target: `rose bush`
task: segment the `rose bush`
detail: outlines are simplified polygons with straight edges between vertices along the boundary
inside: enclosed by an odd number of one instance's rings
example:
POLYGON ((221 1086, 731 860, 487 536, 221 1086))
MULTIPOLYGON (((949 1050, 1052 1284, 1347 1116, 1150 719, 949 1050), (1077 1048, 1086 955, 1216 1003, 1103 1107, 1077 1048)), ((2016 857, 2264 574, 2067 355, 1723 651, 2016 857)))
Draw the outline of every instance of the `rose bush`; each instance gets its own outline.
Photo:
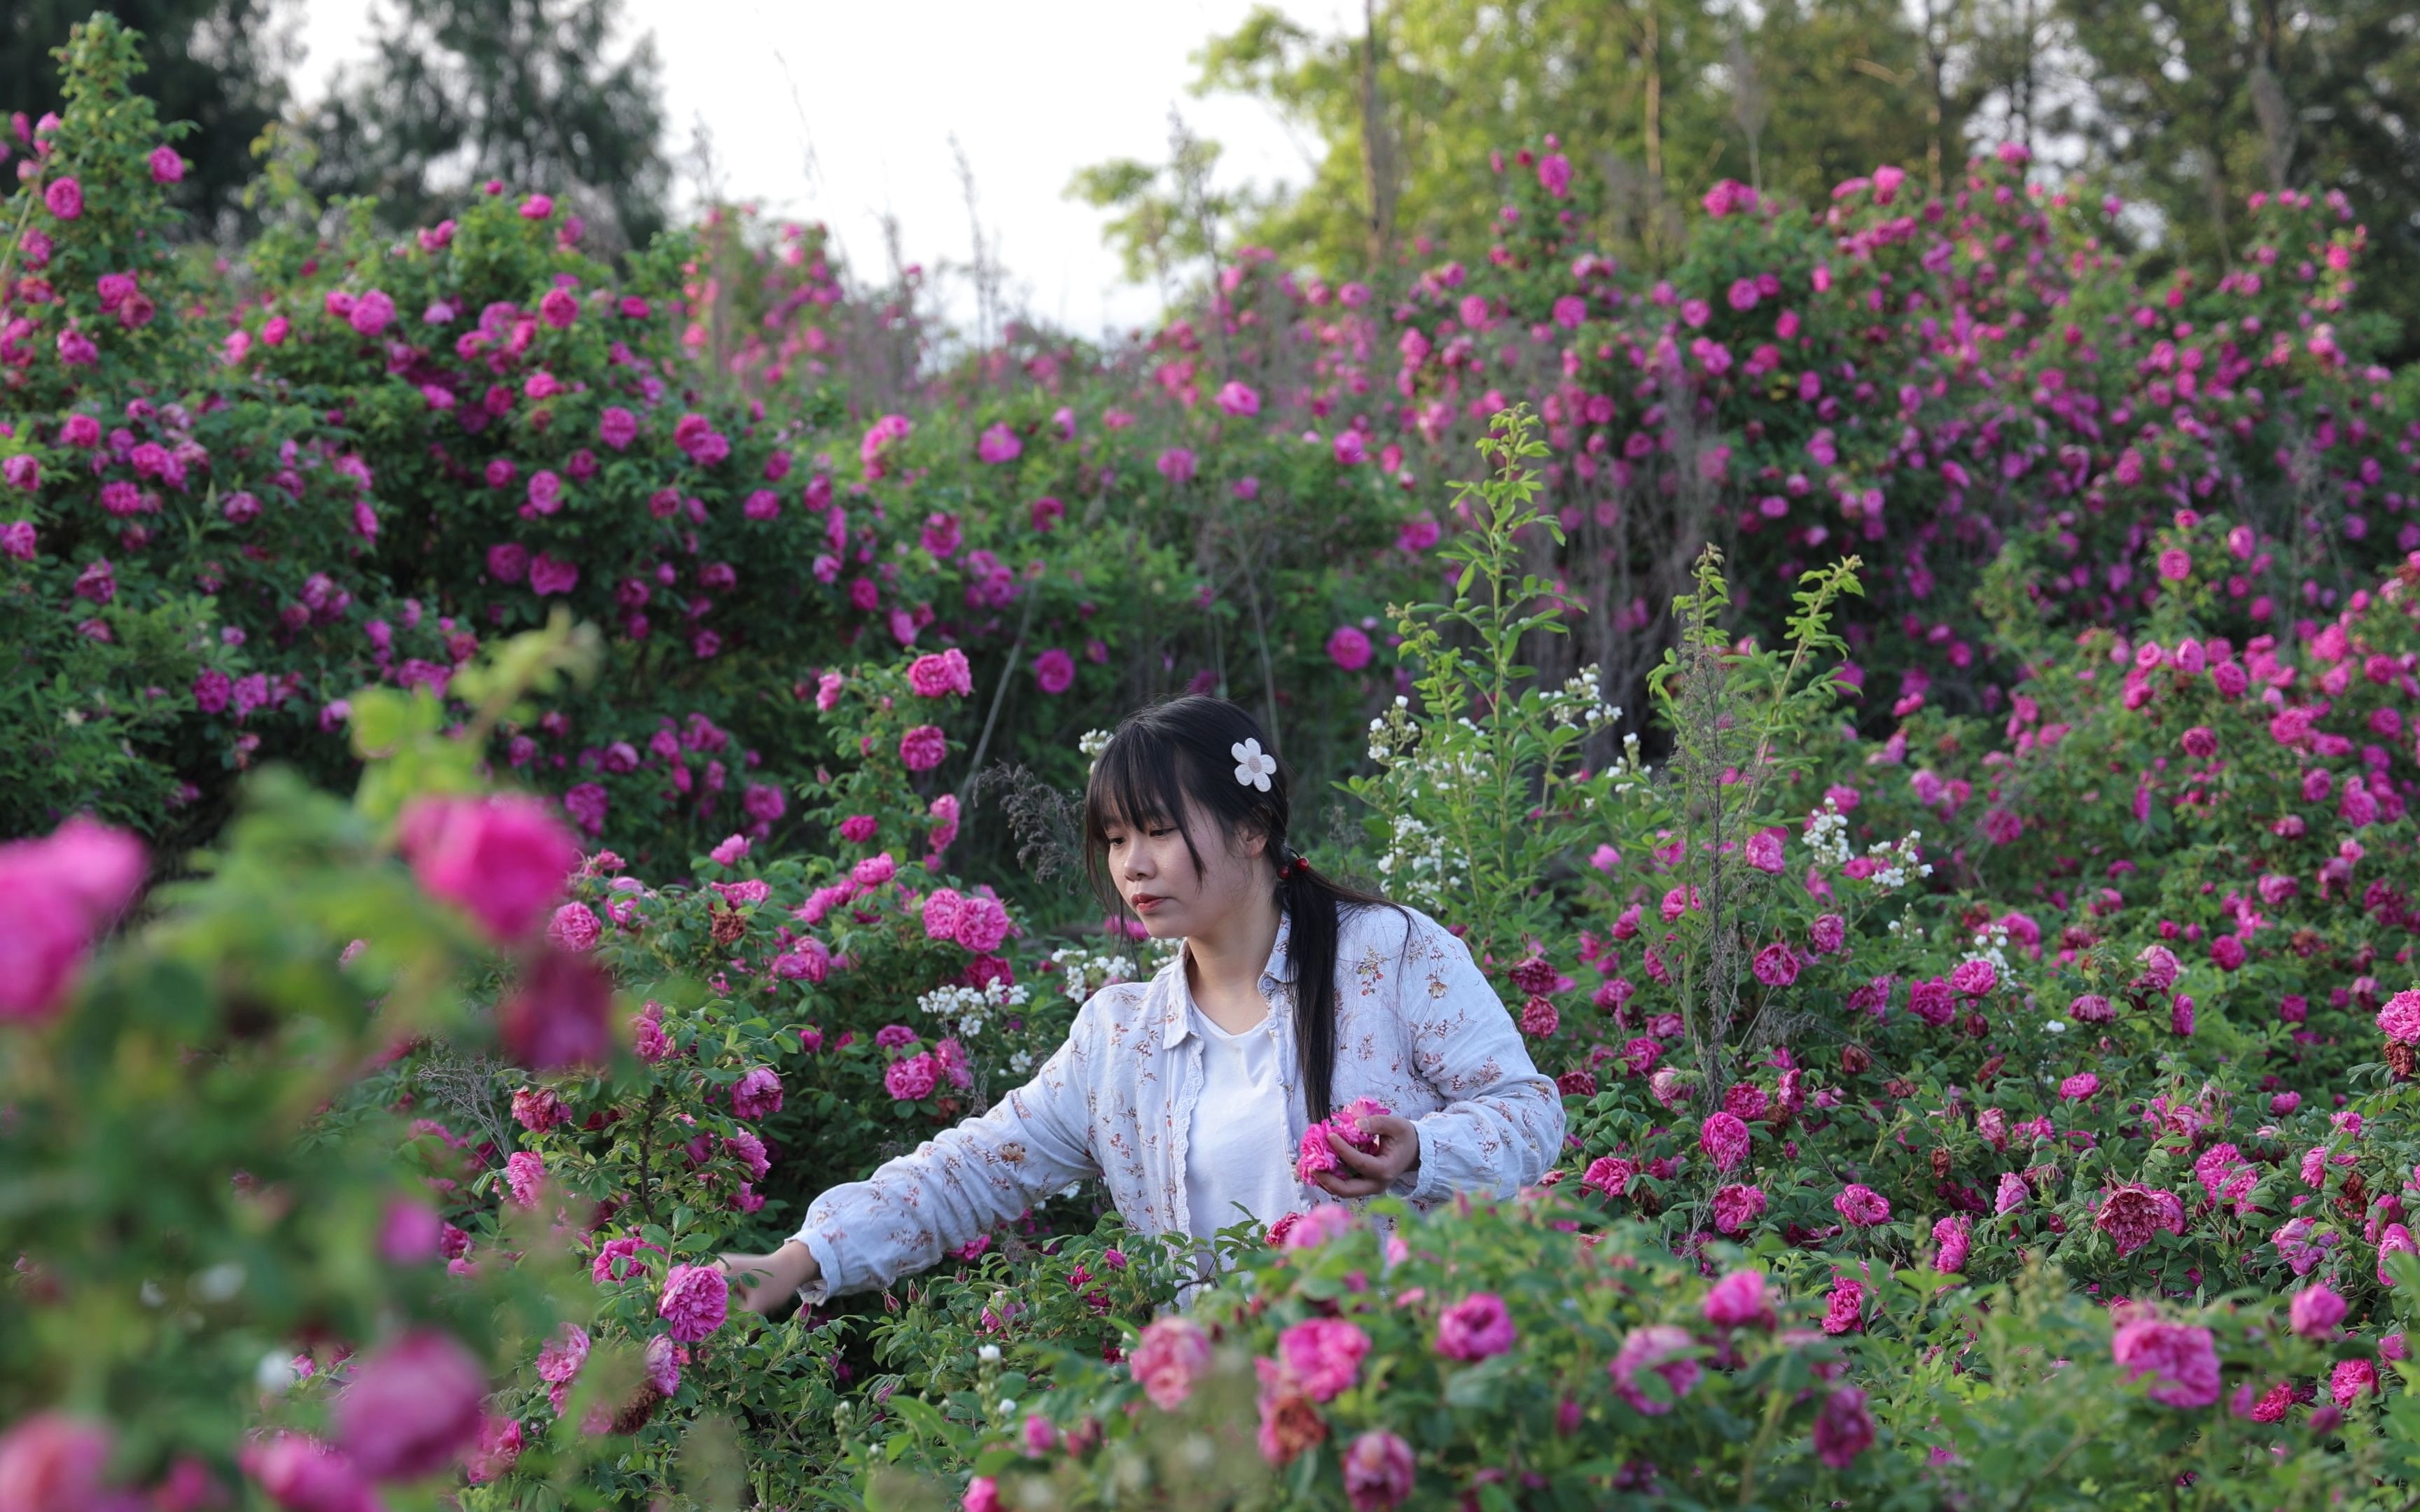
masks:
POLYGON ((2403 1505, 2410 1500, 2419 1050, 2420 560, 2411 386, 2374 369, 2350 296, 2366 237, 2324 194, 2264 197, 2235 270, 2143 283, 2103 239, 2110 206, 1993 157, 1936 204, 1885 168, 1811 210, 1718 190, 1674 267, 1635 277, 1588 249, 1592 188, 1547 151, 1508 158, 1502 238, 1482 257, 1335 287, 1244 251, 1137 353, 1099 357, 1032 331, 938 372, 918 367, 917 288, 858 289, 812 229, 757 233, 734 210, 610 268, 539 186, 499 186, 393 244, 268 170, 271 228, 225 270, 171 250, 156 188, 179 139, 132 89, 132 40, 104 18, 68 48, 69 109, 28 129, 0 268, 0 528, 12 738, 0 752, 10 916, 0 1017, 0 1239, 17 1257, 0 1329, 0 1485, 196 1506, 246 1481, 278 1505, 679 1500, 765 1504, 1590 1504, 1625 1494, 1740 1504, 2403 1505), (1321 1208, 1221 1240, 1233 1273, 1197 1288, 1178 1254, 1135 1241, 1079 1182, 897 1288, 765 1320, 733 1307, 712 1257, 778 1244, 814 1195, 988 1104, 1051 1050, 1085 996, 1159 961, 1064 886, 1066 806, 1097 724, 1187 686, 1257 702, 1295 765, 1339 781, 1321 855, 1457 926, 1568 1100, 1570 1149, 1541 1189, 1412 1221, 1386 1203, 1321 1208))

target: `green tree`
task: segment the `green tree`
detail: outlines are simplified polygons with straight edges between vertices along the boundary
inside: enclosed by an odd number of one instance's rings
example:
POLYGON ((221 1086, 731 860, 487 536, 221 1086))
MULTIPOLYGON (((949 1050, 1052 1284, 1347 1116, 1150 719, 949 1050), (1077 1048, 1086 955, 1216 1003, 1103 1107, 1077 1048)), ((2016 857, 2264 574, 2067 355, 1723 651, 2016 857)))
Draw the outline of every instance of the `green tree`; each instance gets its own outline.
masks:
MULTIPOLYGON (((278 117, 288 99, 283 75, 294 60, 295 47, 285 0, 116 0, 106 8, 129 28, 139 32, 143 86, 164 121, 190 120, 201 129, 178 144, 190 170, 169 193, 170 204, 188 217, 187 227, 199 234, 232 238, 243 228, 239 193, 252 173, 250 145, 265 126, 278 117)), ((95 12, 91 0, 12 0, 0 9, 0 111, 23 111, 29 119, 61 109, 59 69, 52 52, 66 43, 70 27, 95 12)))
POLYGON ((664 224, 669 168, 661 146, 664 119, 653 38, 644 36, 615 57, 621 0, 395 0, 380 13, 375 60, 363 77, 341 76, 313 113, 309 130, 320 156, 307 181, 316 194, 374 194, 381 220, 395 228, 425 224, 473 184, 499 178, 512 191, 543 191, 569 200, 609 249, 644 245, 664 224))
MULTIPOLYGON (((1490 156, 1539 148, 1549 133, 1576 172, 1603 182, 1598 239, 1654 265, 1678 255, 1683 207, 1720 177, 1738 177, 1795 198, 1820 199, 1838 178, 1885 162, 1923 162, 1929 129, 1921 51, 1912 27, 1889 0, 1777 0, 1745 28, 1699 0, 1366 0, 1359 27, 1325 36, 1264 6, 1197 54, 1196 93, 1233 92, 1258 98, 1326 147, 1310 183, 1241 213, 1237 232, 1334 276, 1358 275, 1439 253, 1475 258, 1490 248, 1506 192, 1490 156)), ((1094 202, 1126 212, 1109 233, 1140 267, 1138 232, 1179 223, 1162 169, 1117 162, 1086 171, 1078 185, 1094 202)), ((1938 131, 1955 141, 1968 107, 1954 101, 1938 131)))
POLYGON ((2380 246, 2360 300, 2397 318, 2404 332, 2397 356, 2408 361, 2420 347, 2420 158, 2411 145, 2420 126, 2420 30, 2399 0, 2331 0, 2325 7, 2264 0, 2245 8, 2211 0, 2155 0, 2140 5, 2111 0, 2062 0, 2083 56, 2090 105, 2085 118, 2115 180, 2160 210, 2175 257, 2225 268, 2242 252, 2245 194, 2257 191, 2341 189, 2380 246))
POLYGON ((1931 168, 1936 144, 1953 174, 1960 160, 1972 100, 1950 87, 1939 98, 1939 121, 1934 123, 1924 44, 1895 0, 1775 0, 1729 56, 1735 100, 1741 93, 1742 54, 1753 76, 1753 92, 1770 102, 1761 148, 1749 157, 1745 109, 1732 112, 1737 148, 1719 157, 1719 174, 1747 179, 1762 192, 1819 206, 1839 181, 1890 162, 1918 173, 1931 168))

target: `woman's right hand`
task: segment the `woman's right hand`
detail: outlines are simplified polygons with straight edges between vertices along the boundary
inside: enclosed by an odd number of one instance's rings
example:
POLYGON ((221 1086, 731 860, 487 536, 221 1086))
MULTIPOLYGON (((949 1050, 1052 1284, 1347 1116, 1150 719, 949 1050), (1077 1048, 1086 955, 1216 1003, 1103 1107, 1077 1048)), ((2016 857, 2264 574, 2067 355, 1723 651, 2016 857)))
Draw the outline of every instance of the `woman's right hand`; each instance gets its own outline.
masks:
POLYGON ((771 1255, 752 1255, 727 1251, 719 1257, 718 1266, 725 1275, 740 1281, 739 1304, 748 1310, 764 1316, 820 1273, 811 1251, 802 1243, 793 1239, 771 1255))

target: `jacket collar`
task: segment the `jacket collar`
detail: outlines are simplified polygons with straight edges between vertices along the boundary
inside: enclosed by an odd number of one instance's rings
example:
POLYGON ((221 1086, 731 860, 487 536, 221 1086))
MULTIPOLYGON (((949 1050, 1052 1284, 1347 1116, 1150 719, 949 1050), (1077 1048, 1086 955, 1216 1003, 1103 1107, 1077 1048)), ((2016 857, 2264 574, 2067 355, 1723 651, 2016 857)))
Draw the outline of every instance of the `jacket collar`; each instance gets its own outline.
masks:
MULTIPOLYGON (((1187 945, 1158 970, 1157 980, 1163 1000, 1160 1020, 1162 1049, 1173 1048, 1191 1033, 1191 998, 1186 973, 1187 945)), ((1274 1012, 1290 976, 1290 916, 1280 907, 1278 928, 1269 955, 1259 979, 1259 988, 1274 1012)))

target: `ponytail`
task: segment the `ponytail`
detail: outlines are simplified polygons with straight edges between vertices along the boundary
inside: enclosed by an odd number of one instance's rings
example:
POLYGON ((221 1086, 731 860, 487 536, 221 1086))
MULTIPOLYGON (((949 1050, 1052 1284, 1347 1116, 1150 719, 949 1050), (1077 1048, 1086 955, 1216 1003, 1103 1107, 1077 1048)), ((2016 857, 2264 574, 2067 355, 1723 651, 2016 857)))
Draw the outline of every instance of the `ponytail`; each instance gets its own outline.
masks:
POLYGON ((1279 851, 1277 897, 1290 926, 1289 962, 1294 998, 1295 1025, 1308 1120, 1314 1124, 1325 1120, 1334 1112, 1333 1084, 1337 1055, 1337 973, 1343 908, 1384 906, 1404 913, 1400 904, 1315 872, 1308 857, 1281 843, 1279 851))

